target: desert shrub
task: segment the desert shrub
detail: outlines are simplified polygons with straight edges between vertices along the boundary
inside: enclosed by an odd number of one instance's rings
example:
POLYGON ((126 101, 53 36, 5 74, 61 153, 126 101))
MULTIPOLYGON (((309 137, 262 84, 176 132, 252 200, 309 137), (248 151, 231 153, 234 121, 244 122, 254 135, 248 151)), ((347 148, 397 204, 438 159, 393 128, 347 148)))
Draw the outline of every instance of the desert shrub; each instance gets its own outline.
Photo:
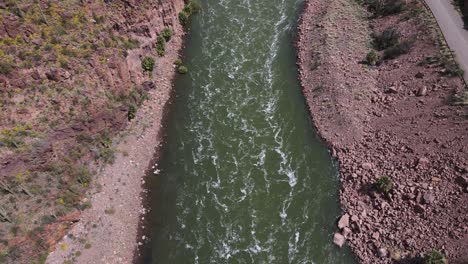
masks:
POLYGON ((101 147, 99 150, 99 157, 103 159, 105 163, 113 163, 115 159, 115 153, 113 149, 111 148, 105 147, 101 147))
POLYGON ((201 7, 199 3, 193 0, 192 0, 186 5, 191 9, 191 13, 189 14, 193 14, 199 12, 201 9, 201 7))
POLYGON ((178 71, 180 74, 184 74, 188 73, 188 68, 185 66, 182 65, 178 67, 178 71))
POLYGON ((128 38, 129 39, 124 39, 123 42, 125 49, 129 50, 137 48, 140 46, 140 42, 136 39, 128 38))
POLYGON ((393 59, 403 54, 405 54, 409 52, 410 51, 413 44, 413 42, 411 41, 404 41, 402 42, 401 42, 396 45, 386 49, 384 52, 384 54, 383 58, 387 60, 388 59, 393 59))
POLYGON ((18 125, 10 129, 5 129, 1 131, 0 136, 0 146, 3 146, 11 148, 19 148, 25 145, 24 140, 27 137, 34 137, 38 136, 38 133, 32 130, 32 126, 29 124, 25 124, 27 125, 18 125))
POLYGON ((176 59, 174 62, 175 65, 177 66, 181 66, 183 62, 182 61, 181 59, 176 59))
POLYGON ((375 65, 379 63, 380 59, 379 55, 375 50, 371 50, 367 55, 365 60, 367 64, 374 66, 375 65))
POLYGON ((171 38, 173 34, 173 32, 171 28, 165 28, 162 33, 162 35, 164 38, 167 43, 171 38))
POLYGON ((376 182, 375 181, 375 186, 379 192, 386 194, 386 193, 390 192, 393 187, 393 183, 391 179, 387 176, 383 176, 379 178, 378 178, 376 182))
POLYGON ((433 250, 425 255, 424 260, 424 264, 446 264, 447 262, 445 256, 441 253, 439 251, 433 250))
POLYGON ((0 64, 0 74, 6 74, 10 73, 13 69, 13 63, 9 60, 2 58, 1 57, 0 64))
POLYGON ((88 186, 91 181, 91 174, 87 167, 80 165, 82 166, 79 166, 75 169, 74 176, 75 177, 77 182, 83 186, 88 186))
POLYGON ((155 64, 155 59, 149 56, 145 57, 144 57, 141 63, 142 69, 147 72, 152 72, 154 68, 155 64))
POLYGON ((387 48, 391 47, 395 45, 399 42, 400 36, 400 34, 394 29, 389 28, 380 33, 373 34, 373 39, 375 48, 378 50, 383 50, 387 48))
POLYGON ((129 121, 130 121, 135 118, 136 113, 136 109, 135 105, 132 104, 131 106, 130 104, 127 115, 129 121))
POLYGON ((189 16, 185 11, 181 11, 178 16, 179 18, 179 22, 180 20, 181 25, 185 26, 187 24, 189 16))
POLYGON ((164 37, 162 36, 158 36, 157 38, 156 49, 159 57, 160 55, 160 57, 164 56, 165 52, 165 45, 166 41, 164 37))

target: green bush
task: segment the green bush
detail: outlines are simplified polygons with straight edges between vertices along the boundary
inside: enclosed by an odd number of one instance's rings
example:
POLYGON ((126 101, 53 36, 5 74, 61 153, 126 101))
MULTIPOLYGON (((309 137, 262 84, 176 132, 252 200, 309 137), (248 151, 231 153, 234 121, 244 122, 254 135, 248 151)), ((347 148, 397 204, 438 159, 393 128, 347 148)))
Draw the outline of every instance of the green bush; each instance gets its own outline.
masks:
POLYGON ((130 121, 135 118, 136 113, 136 109, 135 105, 130 105, 128 111, 127 116, 129 121, 130 121))
POLYGON ((446 264, 447 262, 447 261, 444 255, 438 251, 433 250, 425 255, 424 260, 424 264, 446 264))
POLYGON ((386 193, 390 192, 393 187, 393 183, 391 179, 387 176, 383 176, 379 178, 378 178, 375 184, 375 186, 379 192, 386 194, 386 193))
POLYGON ((383 50, 387 48, 391 47, 395 45, 399 42, 400 36, 400 35, 395 29, 391 29, 389 28, 380 33, 377 34, 373 34, 374 45, 377 50, 383 50))
POLYGON ((178 16, 179 18, 179 20, 182 26, 183 24, 183 26, 187 25, 189 16, 185 11, 181 11, 178 16))
POLYGON ((160 55, 160 57, 164 56, 165 52, 165 45, 166 41, 164 37, 162 36, 158 36, 157 38, 156 49, 159 57, 160 55))
POLYGON ((201 9, 201 7, 199 3, 193 0, 191 0, 187 5, 191 10, 190 16, 192 14, 194 14, 200 11, 201 9))
POLYGON ((171 28, 165 28, 162 33, 162 35, 164 38, 167 43, 171 38, 173 34, 173 32, 171 28))
POLYGON ((367 55, 365 60, 368 65, 370 65, 374 66, 379 63, 380 59, 379 55, 375 50, 371 50, 367 55))
POLYGON ((144 57, 141 63, 142 69, 147 72, 152 72, 154 68, 155 64, 155 59, 151 57, 147 56, 148 57, 144 57))
POLYGON ((182 65, 178 67, 178 71, 180 74, 184 74, 188 73, 188 68, 185 66, 182 65))
POLYGON ((411 50, 413 43, 412 41, 405 41, 401 42, 396 45, 389 48, 384 51, 384 56, 382 57, 386 60, 389 59, 393 59, 403 54, 409 53, 410 49, 411 50))
POLYGON ((178 59, 174 61, 174 64, 177 66, 181 66, 183 62, 182 61, 181 59, 178 59))

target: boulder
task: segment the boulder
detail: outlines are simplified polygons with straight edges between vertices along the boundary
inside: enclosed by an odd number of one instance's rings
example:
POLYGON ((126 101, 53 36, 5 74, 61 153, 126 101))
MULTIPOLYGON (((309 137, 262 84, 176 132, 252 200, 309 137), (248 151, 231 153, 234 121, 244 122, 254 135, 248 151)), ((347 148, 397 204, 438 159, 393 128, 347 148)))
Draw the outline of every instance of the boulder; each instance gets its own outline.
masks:
POLYGON ((386 257, 388 254, 388 252, 386 248, 379 248, 377 251, 378 256, 381 257, 386 257))
POLYGON ((368 170, 372 169, 372 163, 371 163, 365 162, 367 163, 363 163, 361 166, 363 169, 368 170))
POLYGON ((427 88, 428 87, 424 86, 420 88, 419 89, 417 93, 417 96, 425 96, 427 93, 427 88))
POLYGON ((345 238, 342 234, 338 233, 335 233, 333 239, 333 243, 339 247, 341 248, 344 244, 346 239, 345 238))
POLYGON ((344 228, 349 226, 349 222, 350 218, 349 214, 346 214, 344 215, 339 219, 338 223, 338 227, 340 230, 344 228))
POLYGON ((435 196, 434 196, 433 192, 430 191, 423 194, 423 202, 426 204, 433 204, 435 200, 435 196))

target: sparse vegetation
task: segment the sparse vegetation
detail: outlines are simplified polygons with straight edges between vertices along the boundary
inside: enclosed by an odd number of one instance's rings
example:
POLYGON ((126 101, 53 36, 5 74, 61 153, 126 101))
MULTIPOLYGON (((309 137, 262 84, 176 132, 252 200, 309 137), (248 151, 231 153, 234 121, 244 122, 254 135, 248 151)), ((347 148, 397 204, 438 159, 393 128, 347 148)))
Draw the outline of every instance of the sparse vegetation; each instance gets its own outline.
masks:
POLYGON ((155 59, 153 57, 147 56, 148 57, 144 57, 141 63, 142 69, 147 72, 152 72, 154 68, 155 64, 155 59))
POLYGON ((446 264, 447 262, 447 261, 444 255, 438 251, 434 250, 425 255, 424 260, 424 264, 446 264))
POLYGON ((5 129, 1 131, 0 140, 0 146, 5 146, 5 147, 18 149, 24 146, 25 144, 25 139, 28 137, 34 137, 38 136, 38 133, 32 130, 32 125, 28 124, 23 124, 25 125, 18 125, 10 129, 5 129))
POLYGON ((379 192, 386 194, 390 192, 391 191, 393 187, 393 183, 391 179, 387 176, 383 176, 379 178, 378 178, 375 184, 375 186, 379 192))
MULTIPOLYGON (((8 0, 0 4, 1 20, 6 29, 0 32, 0 78, 12 78, 0 93, 1 119, 0 140, 1 162, 8 161, 12 171, 4 170, 0 182, 0 263, 42 263, 43 253, 50 247, 45 241, 54 240, 45 226, 53 224, 59 218, 77 209, 81 210, 91 206, 89 202, 82 201, 85 192, 94 181, 94 172, 89 171, 90 165, 99 167, 106 162, 112 162, 115 154, 111 139, 124 127, 127 120, 147 97, 147 93, 142 87, 123 84, 121 80, 125 77, 130 84, 126 62, 127 50, 138 48, 140 44, 133 34, 119 28, 109 16, 128 11, 116 1, 44 1, 8 0), (128 117, 120 111, 126 108, 130 109, 128 117), (108 131, 105 137, 100 135, 103 130, 108 131)), ((145 10, 151 5, 143 2, 135 7, 135 11, 145 10)), ((147 63, 144 70, 154 70, 155 63, 147 63)), ((162 32, 164 38, 171 38, 169 29, 162 32)), ((67 228, 66 222, 60 227, 67 228)))

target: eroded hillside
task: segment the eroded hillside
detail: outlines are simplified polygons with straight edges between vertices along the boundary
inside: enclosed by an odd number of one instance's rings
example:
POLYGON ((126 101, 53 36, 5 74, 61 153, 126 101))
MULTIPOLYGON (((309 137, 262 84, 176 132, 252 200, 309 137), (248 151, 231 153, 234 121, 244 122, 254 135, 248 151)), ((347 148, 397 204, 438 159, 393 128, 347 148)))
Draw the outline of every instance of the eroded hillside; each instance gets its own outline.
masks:
POLYGON ((181 10, 185 2, 172 0, 154 1, 120 0, 96 1, 76 0, 50 1, 7 0, 0 3, 0 132, 0 263, 32 263, 44 261, 47 252, 64 233, 70 223, 78 220, 81 210, 92 205, 82 201, 83 195, 93 183, 94 176, 99 167, 107 163, 112 163, 116 154, 127 155, 115 147, 115 136, 131 122, 138 108, 149 96, 149 92, 157 88, 158 84, 153 82, 153 76, 158 74, 158 57, 163 57, 165 49, 170 46, 174 25, 180 23, 176 10, 181 10))

